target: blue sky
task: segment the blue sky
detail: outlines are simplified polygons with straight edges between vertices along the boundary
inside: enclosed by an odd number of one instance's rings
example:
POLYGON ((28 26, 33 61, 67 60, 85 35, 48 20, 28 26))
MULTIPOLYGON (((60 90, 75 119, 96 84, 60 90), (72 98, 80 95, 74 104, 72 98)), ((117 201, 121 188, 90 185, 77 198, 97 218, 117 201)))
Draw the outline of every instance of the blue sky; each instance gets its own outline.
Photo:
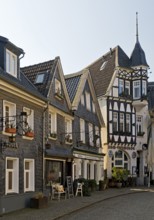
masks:
POLYGON ((130 56, 135 44, 136 38, 136 13, 138 10, 139 16, 139 41, 146 54, 147 61, 150 67, 149 74, 149 80, 154 82, 154 45, 153 41, 154 37, 154 30, 153 26, 154 16, 154 0, 42 0, 1 0, 0 25, 0 35, 8 38, 11 42, 20 47, 26 52, 25 56, 21 61, 21 66, 29 65, 54 59, 56 56, 60 56, 64 73, 65 74, 76 72, 90 64, 104 54, 109 51, 109 48, 113 48, 118 45, 123 49, 128 56, 130 56))

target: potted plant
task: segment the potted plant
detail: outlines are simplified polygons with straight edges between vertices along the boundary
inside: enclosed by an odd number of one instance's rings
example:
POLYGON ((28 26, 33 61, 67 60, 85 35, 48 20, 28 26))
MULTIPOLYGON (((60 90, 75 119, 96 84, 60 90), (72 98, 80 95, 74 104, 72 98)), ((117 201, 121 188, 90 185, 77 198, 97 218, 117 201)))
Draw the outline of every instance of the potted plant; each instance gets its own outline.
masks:
POLYGON ((28 127, 25 131, 25 136, 33 138, 31 137, 34 137, 34 133, 30 126, 28 126, 28 127))
POLYGON ((12 124, 8 124, 5 129, 5 132, 14 134, 15 132, 16 134, 16 128, 14 123, 10 123, 12 124))
POLYGON ((113 167, 112 170, 112 177, 116 180, 116 184, 119 189, 122 185, 122 181, 123 182, 127 181, 128 177, 129 171, 123 168, 121 168, 113 167))
POLYGON ((112 170, 112 177, 115 179, 117 187, 120 188, 122 185, 123 176, 122 173, 122 168, 113 167, 112 170))
POLYGON ((69 134, 68 133, 65 137, 65 141, 68 143, 72 143, 71 135, 69 134))
POLYGON ((35 194, 34 197, 33 196, 30 200, 30 206, 31 208, 35 208, 39 209, 42 208, 46 208, 48 204, 48 200, 47 196, 43 196, 45 195, 41 192, 39 192, 35 194))

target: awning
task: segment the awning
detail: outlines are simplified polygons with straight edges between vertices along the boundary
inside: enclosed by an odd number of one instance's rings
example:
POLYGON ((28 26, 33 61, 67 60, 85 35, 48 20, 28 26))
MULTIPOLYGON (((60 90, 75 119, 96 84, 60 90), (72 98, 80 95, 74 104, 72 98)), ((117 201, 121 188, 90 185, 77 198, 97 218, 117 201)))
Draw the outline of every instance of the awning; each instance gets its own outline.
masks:
POLYGON ((56 157, 65 158, 73 158, 73 156, 72 149, 70 148, 66 148, 58 146, 59 147, 55 146, 57 147, 52 146, 50 149, 46 149, 45 151, 45 155, 47 156, 54 157, 58 158, 56 157))

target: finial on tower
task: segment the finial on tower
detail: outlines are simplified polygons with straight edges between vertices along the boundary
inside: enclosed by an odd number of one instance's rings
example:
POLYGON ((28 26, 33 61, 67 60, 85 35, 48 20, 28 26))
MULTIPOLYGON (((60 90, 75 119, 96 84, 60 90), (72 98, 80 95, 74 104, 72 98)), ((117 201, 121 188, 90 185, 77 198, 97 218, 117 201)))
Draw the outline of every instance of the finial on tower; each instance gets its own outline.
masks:
POLYGON ((136 12, 136 42, 140 41, 139 40, 138 31, 138 12, 136 12))

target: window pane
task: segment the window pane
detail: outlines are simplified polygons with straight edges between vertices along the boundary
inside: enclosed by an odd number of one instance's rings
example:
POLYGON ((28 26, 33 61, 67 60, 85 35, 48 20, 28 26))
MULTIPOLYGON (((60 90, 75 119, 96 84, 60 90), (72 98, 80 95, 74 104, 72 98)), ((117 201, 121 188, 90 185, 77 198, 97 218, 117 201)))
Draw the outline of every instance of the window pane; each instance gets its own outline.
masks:
POLYGON ((7 160, 7 169, 13 169, 13 160, 7 160))
POLYGON ((121 167, 122 163, 122 160, 115 160, 115 165, 120 165, 121 167))
POLYGON ((29 162, 25 162, 25 169, 28 170, 29 170, 29 164, 30 166, 29 162))
POLYGON ((12 172, 8 172, 8 189, 11 190, 14 188, 12 186, 13 182, 13 173, 12 172))
POLYGON ((115 158, 122 158, 122 154, 123 156, 122 151, 116 151, 115 154, 115 158))
POLYGON ((29 172, 26 172, 26 188, 29 188, 29 172))

